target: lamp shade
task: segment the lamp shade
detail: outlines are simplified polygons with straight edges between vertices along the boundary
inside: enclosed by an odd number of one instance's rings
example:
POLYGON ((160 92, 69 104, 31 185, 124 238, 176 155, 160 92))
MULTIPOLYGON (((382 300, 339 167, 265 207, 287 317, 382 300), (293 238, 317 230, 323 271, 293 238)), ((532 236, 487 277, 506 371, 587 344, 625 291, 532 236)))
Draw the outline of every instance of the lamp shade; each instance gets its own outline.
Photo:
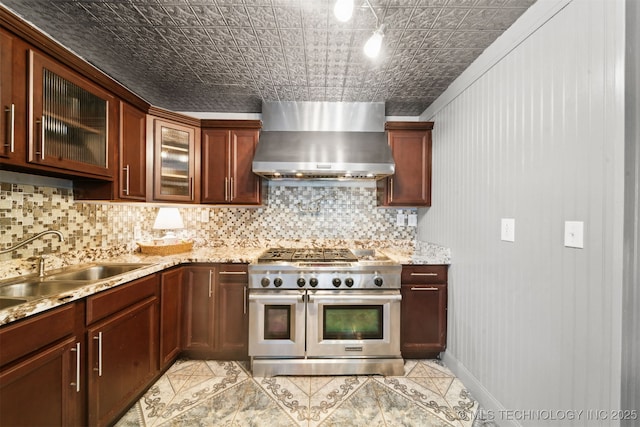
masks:
POLYGON ((384 36, 384 23, 375 31, 367 41, 364 46, 364 51, 367 56, 371 58, 377 57, 380 51, 382 43, 382 40, 384 36))
POLYGON ((158 212, 152 229, 167 230, 184 229, 184 224, 182 218, 179 212, 178 208, 161 207, 158 212))
POLYGON ((354 4, 354 0, 337 0, 334 7, 334 13, 337 19, 342 22, 346 22, 349 21, 353 13, 354 4))

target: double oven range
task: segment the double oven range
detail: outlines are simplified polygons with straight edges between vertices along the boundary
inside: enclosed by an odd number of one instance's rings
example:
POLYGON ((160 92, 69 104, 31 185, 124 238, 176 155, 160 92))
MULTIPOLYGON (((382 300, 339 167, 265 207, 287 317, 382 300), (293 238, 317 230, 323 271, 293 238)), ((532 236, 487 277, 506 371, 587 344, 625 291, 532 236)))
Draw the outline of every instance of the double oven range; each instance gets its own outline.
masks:
POLYGON ((371 250, 325 249, 284 249, 278 248, 265 251, 255 263, 249 264, 249 353, 253 375, 258 376, 289 375, 363 375, 368 374, 403 375, 404 363, 400 353, 400 288, 401 266, 371 250))

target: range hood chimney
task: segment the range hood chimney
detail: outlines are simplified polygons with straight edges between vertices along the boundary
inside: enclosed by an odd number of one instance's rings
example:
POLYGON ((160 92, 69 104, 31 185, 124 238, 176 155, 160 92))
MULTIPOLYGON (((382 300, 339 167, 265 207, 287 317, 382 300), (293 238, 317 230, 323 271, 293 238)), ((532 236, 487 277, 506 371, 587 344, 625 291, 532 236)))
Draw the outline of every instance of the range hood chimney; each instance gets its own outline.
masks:
POLYGON ((392 175, 396 169, 384 129, 384 103, 301 102, 264 102, 263 107, 263 125, 253 162, 253 172, 269 179, 355 180, 360 179, 374 180, 392 175))

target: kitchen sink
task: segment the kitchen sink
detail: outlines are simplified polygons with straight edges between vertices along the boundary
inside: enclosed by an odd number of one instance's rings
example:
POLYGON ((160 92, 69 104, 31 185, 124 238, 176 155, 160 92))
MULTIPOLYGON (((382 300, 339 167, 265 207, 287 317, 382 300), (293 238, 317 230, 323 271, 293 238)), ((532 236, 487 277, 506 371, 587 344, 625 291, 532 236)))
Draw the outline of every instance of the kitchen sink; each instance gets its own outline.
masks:
POLYGON ((120 264, 97 264, 83 267, 73 271, 68 271, 50 275, 44 277, 44 282, 53 281, 67 280, 76 281, 92 281, 101 280, 127 273, 138 269, 146 267, 151 264, 129 263, 124 263, 120 264))
POLYGON ((50 281, 28 280, 21 282, 7 285, 0 287, 0 297, 19 297, 30 298, 47 296, 64 292, 86 285, 88 281, 50 281))
POLYGON ((21 304, 28 301, 27 299, 19 298, 10 298, 0 297, 0 310, 3 309, 13 306, 21 304))
POLYGON ((144 268, 152 264, 140 263, 93 263, 67 269, 40 277, 33 275, 12 280, 5 284, 0 284, 0 310, 32 300, 62 293, 88 285, 96 282, 144 268))

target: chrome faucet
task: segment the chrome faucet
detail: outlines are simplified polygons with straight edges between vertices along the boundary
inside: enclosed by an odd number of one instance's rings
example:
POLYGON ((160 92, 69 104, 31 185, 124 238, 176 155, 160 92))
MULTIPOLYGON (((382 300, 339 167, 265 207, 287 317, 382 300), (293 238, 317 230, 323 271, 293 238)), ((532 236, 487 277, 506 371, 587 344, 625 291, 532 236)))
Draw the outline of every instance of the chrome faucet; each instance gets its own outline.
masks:
POLYGON ((47 230, 40 233, 14 245, 6 249, 0 250, 0 254, 8 253, 21 247, 45 235, 50 234, 54 234, 58 236, 60 242, 64 242, 64 238, 63 234, 59 231, 55 230, 47 230))

